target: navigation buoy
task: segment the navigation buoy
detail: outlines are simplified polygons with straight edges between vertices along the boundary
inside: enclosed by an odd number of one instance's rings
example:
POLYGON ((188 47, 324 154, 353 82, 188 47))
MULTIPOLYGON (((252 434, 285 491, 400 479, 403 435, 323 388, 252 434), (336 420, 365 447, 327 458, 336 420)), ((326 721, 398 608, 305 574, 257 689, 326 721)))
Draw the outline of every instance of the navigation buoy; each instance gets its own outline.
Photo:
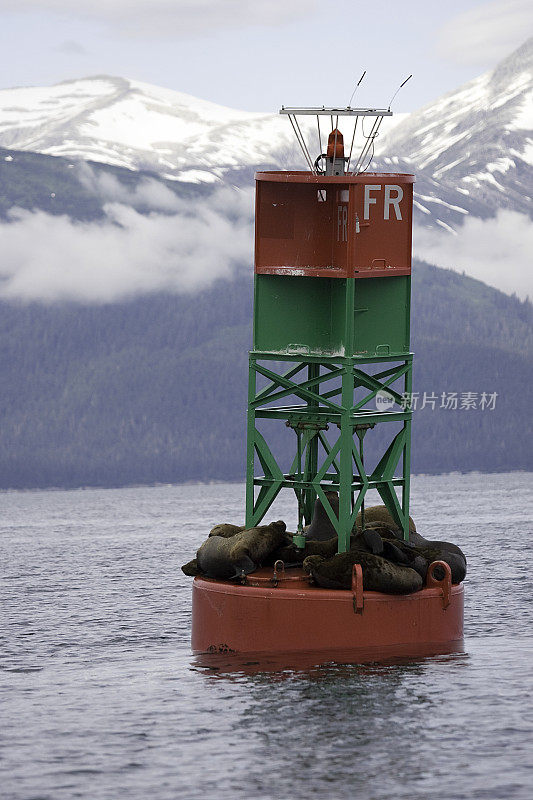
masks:
MULTIPOLYGON (((298 520, 295 532, 258 564, 248 551, 224 568, 232 580, 223 580, 216 572, 196 575, 193 586, 192 648, 195 653, 267 653, 360 651, 417 653, 420 648, 460 645, 463 635, 463 583, 454 584, 446 549, 420 548, 421 537, 409 545, 410 528, 415 530, 409 515, 412 370, 410 319, 413 174, 367 172, 382 119, 392 114, 389 109, 284 108, 279 112, 288 116, 309 169, 305 171, 277 171, 256 173, 256 232, 253 348, 250 354, 247 436, 246 530, 258 530, 241 541, 261 535, 258 527, 281 491, 289 490, 296 498, 298 520), (288 469, 276 456, 269 439, 275 425, 283 426, 296 451, 288 469), (336 553, 351 554, 336 559, 345 571, 340 578, 319 580, 312 565, 336 553), (313 160, 297 118, 312 115, 317 117, 318 158, 313 160), (395 559, 397 574, 411 573, 415 580, 379 584, 382 559, 395 559), (363 449, 365 436, 378 430, 383 446, 377 462, 369 469, 363 449), (382 512, 365 521, 365 496, 376 489, 384 505, 382 512), (347 157, 338 118, 354 124, 347 157), (371 124, 358 150, 355 146, 358 122, 371 124), (329 542, 311 543, 318 518, 329 542), (330 125, 325 153, 321 147, 324 118, 330 125), (364 566, 369 560, 376 565, 373 585, 364 566), (370 547, 371 558, 356 555, 361 547, 370 547), (303 556, 315 552, 326 553, 307 560, 303 556), (309 529, 318 503, 320 514, 309 529)), ((208 550, 231 555, 233 547, 222 545, 208 550)), ((198 572, 198 563, 190 562, 187 574, 198 572)))

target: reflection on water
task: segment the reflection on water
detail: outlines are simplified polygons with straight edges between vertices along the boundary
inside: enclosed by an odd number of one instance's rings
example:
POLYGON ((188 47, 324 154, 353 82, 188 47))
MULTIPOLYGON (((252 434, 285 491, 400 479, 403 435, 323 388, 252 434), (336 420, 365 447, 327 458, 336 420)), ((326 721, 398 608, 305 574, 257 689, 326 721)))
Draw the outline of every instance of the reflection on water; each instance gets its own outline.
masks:
POLYGON ((198 654, 191 659, 191 669, 203 670, 206 675, 223 676, 231 679, 232 676, 266 673, 274 678, 278 676, 283 677, 299 673, 311 676, 317 671, 341 668, 385 668, 420 663, 425 659, 440 656, 459 655, 465 652, 464 641, 447 644, 424 644, 387 647, 381 647, 379 654, 373 649, 363 649, 339 651, 307 651, 295 653, 253 654, 198 654))
MULTIPOLYGON (((468 554, 469 572, 465 587, 465 652, 384 656, 378 664, 372 655, 335 654, 334 660, 308 653, 285 659, 190 655, 190 581, 179 571, 214 522, 241 520, 243 487, 238 485, 163 487, 102 491, 4 493, 0 541, 3 578, 0 629, 0 787, 8 800, 69 800, 73 798, 147 800, 234 798, 250 794, 259 798, 384 798, 527 800, 532 796, 530 761, 532 721, 531 707, 533 640, 530 636, 532 597, 528 553, 531 543, 531 475, 418 477, 413 480, 413 514, 424 535, 456 541, 468 554)), ((271 516, 291 521, 292 505, 282 499, 271 516)))

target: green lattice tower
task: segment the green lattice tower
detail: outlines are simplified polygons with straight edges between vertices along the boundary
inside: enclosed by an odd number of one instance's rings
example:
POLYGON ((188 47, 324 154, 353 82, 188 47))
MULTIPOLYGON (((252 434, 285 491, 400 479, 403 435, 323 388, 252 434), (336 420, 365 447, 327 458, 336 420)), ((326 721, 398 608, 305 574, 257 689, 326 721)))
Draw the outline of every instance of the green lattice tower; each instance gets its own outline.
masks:
POLYGON ((259 524, 282 488, 294 490, 298 503, 298 531, 294 541, 302 546, 301 529, 311 521, 315 500, 318 496, 338 534, 338 552, 349 550, 350 535, 369 489, 376 489, 407 540, 409 513, 411 411, 404 401, 412 392, 412 354, 409 348, 410 326, 412 176, 386 175, 301 180, 302 173, 259 173, 258 178, 253 348, 250 353, 247 440, 246 527, 259 524), (295 448, 293 463, 286 473, 278 463, 265 436, 257 429, 258 420, 275 420, 287 427, 295 448), (389 426, 400 422, 401 428, 392 432, 377 464, 369 474, 365 469, 363 441, 378 426, 389 426), (384 188, 402 189, 402 205, 387 219, 384 188), (339 493, 339 514, 337 518, 325 494, 330 489, 339 493), (376 408, 376 395, 386 390, 391 405, 384 410, 376 408), (287 175, 285 183, 272 175, 287 175), (256 463, 264 474, 255 475, 256 463))

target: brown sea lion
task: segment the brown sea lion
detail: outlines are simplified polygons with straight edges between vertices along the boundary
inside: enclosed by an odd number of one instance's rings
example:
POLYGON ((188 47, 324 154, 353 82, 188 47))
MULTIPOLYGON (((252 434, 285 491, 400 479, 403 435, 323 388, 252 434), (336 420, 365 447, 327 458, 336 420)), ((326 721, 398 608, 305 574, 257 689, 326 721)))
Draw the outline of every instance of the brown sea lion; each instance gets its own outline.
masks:
POLYGON ((271 524, 237 532, 229 538, 217 535, 209 536, 196 553, 198 566, 202 573, 209 577, 224 579, 232 579, 254 571, 267 557, 274 550, 283 542, 286 527, 284 521, 278 521, 271 524))
POLYGON ((395 532, 380 523, 372 523, 352 537, 352 550, 365 550, 375 555, 379 555, 393 563, 411 567, 425 580, 429 564, 413 545, 405 542, 401 536, 401 532, 395 532))
MULTIPOLYGON (((365 508, 364 513, 365 527, 371 523, 383 523, 390 527, 397 528, 397 526, 386 506, 381 505, 365 508)), ((357 515, 353 533, 362 529, 362 516, 361 511, 357 515)), ((409 516, 409 533, 416 533, 416 527, 413 519, 409 516)))
POLYGON ((303 563, 303 569, 311 574, 316 583, 324 588, 335 589, 351 589, 353 564, 361 564, 363 573, 363 589, 393 594, 407 594, 422 588, 423 581, 420 575, 413 569, 407 566, 394 564, 380 556, 361 551, 352 551, 345 553, 339 553, 328 559, 324 559, 320 556, 308 556, 303 563))
POLYGON ((227 523, 218 524, 212 528, 209 534, 209 537, 214 536, 220 536, 224 538, 230 538, 246 529, 245 526, 239 526, 227 523))
POLYGON ((363 531, 358 531, 354 536, 352 533, 350 549, 359 550, 364 550, 375 555, 383 555, 383 541, 380 533, 380 529, 376 530, 367 525, 363 531))
MULTIPOLYGON (((403 533, 398 528, 385 506, 376 506, 365 509, 365 529, 370 528, 377 531, 384 540, 394 541, 395 546, 408 553, 405 547, 416 548, 417 556, 424 558, 428 566, 434 560, 444 560, 450 567, 452 574, 452 583, 456 584, 465 579, 467 568, 467 563, 465 555, 457 545, 446 541, 428 540, 417 532, 414 521, 409 516, 409 542, 403 541, 403 533)), ((354 533, 361 532, 361 513, 356 518, 354 533)), ((420 572, 420 561, 417 566, 420 572)), ((417 568, 412 562, 411 566, 417 568)), ((436 577, 440 575, 437 570, 436 577)))
MULTIPOLYGON (((437 540, 428 540, 416 531, 410 532, 408 542, 404 542, 402 532, 397 529, 387 527, 383 530, 380 530, 380 534, 383 538, 387 538, 406 553, 413 552, 425 559, 428 565, 434 561, 441 560, 445 561, 450 567, 452 575, 452 583, 457 584, 463 581, 466 576, 467 568, 466 558, 462 550, 456 545, 450 542, 437 540)), ((437 578, 441 577, 437 569, 436 574, 437 578)))
POLYGON ((292 534, 286 534, 286 539, 279 548, 274 551, 267 559, 265 563, 272 566, 277 560, 282 560, 286 566, 291 565, 301 564, 306 557, 310 555, 320 555, 328 559, 337 552, 337 537, 322 541, 307 540, 303 549, 297 548, 292 541, 292 534))
MULTIPOLYGON (((467 568, 466 558, 460 549, 451 543, 445 542, 436 542, 428 541, 426 545, 414 545, 416 552, 425 558, 429 566, 434 561, 440 560, 445 562, 450 566, 452 583, 457 584, 462 582, 466 576, 467 568)), ((445 571, 440 568, 436 568, 434 575, 438 579, 442 579, 445 571)))
POLYGON ((181 567, 182 571, 185 575, 193 577, 202 574, 200 569, 199 569, 197 560, 196 558, 181 567))
MULTIPOLYGON (((406 563, 406 558, 410 566, 418 571, 425 581, 428 566, 434 561, 442 560, 449 564, 452 574, 452 583, 456 584, 465 579, 467 566, 465 555, 457 545, 449 542, 428 540, 415 531, 410 533, 408 543, 403 538, 403 533, 397 528, 378 522, 373 522, 365 526, 365 531, 357 534, 354 538, 354 542, 360 542, 363 536, 377 535, 381 537, 384 547, 383 556, 397 563, 406 563), (403 558, 398 558, 398 550, 403 554, 403 558)), ((437 569, 436 578, 440 577, 437 569)))
MULTIPOLYGON (((337 536, 335 529, 320 499, 318 497, 315 502, 313 517, 310 525, 305 531, 305 535, 307 539, 317 541, 324 541, 337 536)), ((333 491, 326 491, 325 494, 333 510, 334 514, 338 517, 339 513, 339 498, 337 493, 333 491)))

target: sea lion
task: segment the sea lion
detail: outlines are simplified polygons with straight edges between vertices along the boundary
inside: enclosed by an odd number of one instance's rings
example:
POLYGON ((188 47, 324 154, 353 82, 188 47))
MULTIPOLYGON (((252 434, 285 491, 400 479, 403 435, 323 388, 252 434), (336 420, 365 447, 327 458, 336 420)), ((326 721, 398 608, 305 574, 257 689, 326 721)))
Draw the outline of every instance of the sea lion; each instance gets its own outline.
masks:
MULTIPOLYGON (((409 557, 410 552, 414 552, 416 557, 425 559, 427 566, 433 561, 442 560, 449 564, 452 574, 452 583, 457 584, 465 579, 467 568, 466 556, 458 546, 450 542, 425 539, 422 535, 417 532, 414 521, 409 516, 409 541, 405 542, 403 538, 403 532, 399 530, 385 506, 376 506, 365 509, 365 530, 370 529, 378 532, 382 539, 391 541, 409 557)), ((428 569, 422 570, 422 564, 420 560, 416 562, 411 559, 411 566, 425 576, 428 569)), ((361 532, 361 516, 359 513, 354 529, 356 535, 361 532)), ((435 574, 437 578, 441 577, 438 568, 435 574)), ((391 550, 386 557, 391 557, 391 550)))
MULTIPOLYGON (((416 552, 425 558, 429 566, 432 562, 441 560, 449 565, 451 572, 451 579, 453 584, 457 584, 462 582, 466 576, 467 568, 466 558, 460 549, 451 543, 445 542, 437 542, 427 541, 427 546, 415 545, 416 552)), ((435 577, 440 580, 444 577, 444 569, 436 567, 435 572, 435 577)))
MULTIPOLYGON (((467 568, 466 556, 458 546, 450 542, 437 540, 428 540, 417 532, 410 532, 408 542, 404 542, 402 532, 397 529, 388 529, 381 531, 381 535, 390 539, 394 539, 394 545, 408 554, 413 553, 425 560, 428 567, 433 561, 442 560, 450 566, 453 585, 463 581, 466 576, 467 568)), ((440 580, 444 575, 443 570, 436 569, 435 576, 440 580)))
MULTIPOLYGON (((320 499, 318 497, 315 502, 313 517, 310 525, 305 531, 305 538, 316 541, 324 541, 337 536, 337 533, 320 499)), ((339 512, 339 498, 337 493, 333 491, 326 491, 325 494, 331 506, 336 517, 338 518, 339 512)))
POLYGON ((239 526, 227 523, 218 524, 212 528, 209 534, 209 537, 214 536, 220 536, 224 538, 230 538, 246 529, 245 526, 239 526))
POLYGON ((350 589, 352 582, 352 573, 354 564, 360 564, 362 568, 364 589, 393 594, 407 594, 422 588, 423 581, 420 575, 413 569, 407 566, 394 564, 380 556, 362 551, 353 550, 346 553, 339 553, 328 559, 318 556, 308 556, 303 563, 303 569, 311 574, 316 583, 323 588, 336 589, 350 589))
MULTIPOLYGON (((409 532, 409 542, 404 541, 402 530, 379 522, 372 522, 354 537, 354 541, 360 541, 367 533, 367 529, 371 530, 373 535, 380 535, 384 547, 383 556, 398 564, 407 563, 425 579, 429 565, 434 561, 445 561, 451 569, 452 575, 452 584, 461 583, 466 575, 466 558, 462 550, 451 542, 435 541, 425 538, 415 531, 409 532), (402 554, 399 558, 398 550, 402 554)), ((440 576, 438 567, 435 576, 439 578, 444 576, 444 571, 440 576)))
POLYGON ((399 531, 395 532, 380 523, 372 523, 352 537, 352 550, 365 550, 375 555, 380 555, 384 558, 396 564, 407 566, 414 569, 425 581, 429 564, 423 556, 417 551, 416 547, 398 537, 399 531))
POLYGON ((303 549, 296 547, 292 540, 292 534, 286 534, 286 539, 279 548, 269 555, 265 563, 272 566, 277 560, 282 560, 286 566, 302 564, 303 560, 310 555, 320 555, 326 558, 330 557, 336 553, 338 544, 337 536, 323 541, 307 540, 303 549))
POLYGON ((209 536, 196 553, 199 570, 208 577, 223 579, 233 579, 243 574, 248 574, 254 571, 266 558, 273 551, 283 542, 286 527, 284 521, 278 521, 267 525, 237 532, 229 538, 217 535, 209 536))
POLYGON ((202 574, 201 570, 199 568, 198 563, 196 558, 181 567, 182 572, 186 575, 193 577, 202 574))
POLYGON ((364 550, 375 555, 382 555, 384 547, 382 539, 378 531, 365 527, 365 530, 359 532, 351 537, 350 549, 360 550, 364 550))
MULTIPOLYGON (((365 527, 370 523, 382 523, 390 527, 397 528, 397 526, 386 506, 381 505, 365 508, 364 514, 365 527)), ((354 533, 362 529, 362 512, 360 511, 357 516, 354 528, 354 533)), ((416 533, 416 527, 413 519, 409 516, 409 533, 416 533)))

